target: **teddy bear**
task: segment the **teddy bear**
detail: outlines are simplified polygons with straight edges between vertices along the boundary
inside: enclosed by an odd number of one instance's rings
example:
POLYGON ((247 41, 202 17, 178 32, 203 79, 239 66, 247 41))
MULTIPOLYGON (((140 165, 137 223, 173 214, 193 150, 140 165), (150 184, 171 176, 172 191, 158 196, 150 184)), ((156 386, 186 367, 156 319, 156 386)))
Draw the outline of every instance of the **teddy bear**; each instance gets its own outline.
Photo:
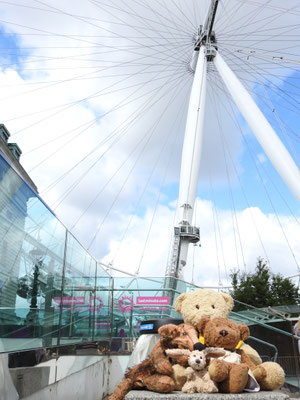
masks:
POLYGON ((210 377, 208 371, 207 365, 209 358, 214 357, 220 357, 226 354, 222 348, 206 348, 202 351, 196 350, 192 351, 185 349, 167 349, 166 352, 167 355, 173 357, 184 355, 188 355, 188 361, 189 367, 185 369, 185 375, 187 379, 185 383, 182 388, 182 392, 189 393, 214 393, 218 392, 218 388, 216 384, 210 377))
POLYGON ((209 367, 209 372, 211 379, 217 382, 221 382, 220 391, 233 393, 232 383, 236 386, 236 378, 232 378, 232 366, 227 365, 233 363, 241 363, 246 366, 251 370, 250 374, 247 378, 245 387, 250 391, 255 391, 259 390, 258 384, 264 390, 267 382, 268 385, 271 378, 272 379, 272 383, 277 390, 284 384, 284 373, 281 367, 277 363, 263 363, 259 365, 254 364, 242 348, 242 343, 250 336, 249 328, 243 324, 238 324, 231 320, 226 318, 217 318, 211 319, 207 317, 202 317, 197 325, 198 331, 200 335, 200 340, 205 345, 211 347, 211 346, 220 347, 226 350, 230 350, 223 358, 214 360, 209 367), (272 377, 268 377, 269 372, 268 368, 271 364, 273 373, 272 377), (257 380, 258 385, 255 384, 257 380), (225 375, 225 380, 223 379, 225 375))
MULTIPOLYGON (((123 400, 126 394, 132 389, 138 389, 145 388, 156 392, 165 393, 170 393, 175 389, 176 385, 173 377, 174 373, 171 360, 165 353, 165 349, 183 348, 193 350, 194 345, 198 340, 197 332, 195 328, 187 324, 173 325, 175 324, 168 324, 159 328, 158 332, 161 337, 157 342, 151 352, 146 359, 126 372, 124 378, 117 387, 108 400, 123 400)), ((180 359, 176 358, 176 362, 179 367, 184 368, 188 365, 186 356, 181 356, 180 359)))
MULTIPOLYGON (((176 300, 174 304, 175 310, 183 316, 184 322, 197 328, 197 325, 201 318, 206 316, 212 319, 220 317, 228 318, 230 312, 233 308, 234 304, 232 297, 228 294, 208 289, 197 289, 194 291, 181 294, 176 300)), ((281 387, 284 381, 284 371, 277 363, 271 362, 266 362, 262 364, 264 368, 259 371, 266 371, 260 378, 260 385, 262 390, 275 390, 281 387)), ((255 365, 261 365, 262 361, 257 352, 250 346, 244 343, 240 347, 255 365)))

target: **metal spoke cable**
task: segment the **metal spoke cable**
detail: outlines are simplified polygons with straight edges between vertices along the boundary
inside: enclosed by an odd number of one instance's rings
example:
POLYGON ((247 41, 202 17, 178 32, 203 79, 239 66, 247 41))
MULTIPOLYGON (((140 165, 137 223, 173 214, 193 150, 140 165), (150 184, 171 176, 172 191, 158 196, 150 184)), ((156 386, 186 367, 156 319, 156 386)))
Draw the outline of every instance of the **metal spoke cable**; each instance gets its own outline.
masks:
MULTIPOLYGON (((96 238, 101 230, 104 223, 105 223, 106 219, 110 212, 117 199, 123 188, 123 186, 127 181, 127 180, 131 173, 131 170, 126 179, 120 190, 114 200, 111 206, 107 212, 101 223, 97 229, 96 233, 95 234, 89 244, 87 249, 89 250, 93 244, 96 238)), ((159 117, 155 123, 155 125, 149 130, 150 134, 148 140, 151 138, 155 131, 155 129, 161 120, 167 108, 171 103, 173 101, 174 101, 175 96, 179 90, 179 87, 181 90, 181 86, 177 86, 175 92, 175 94, 167 104, 167 105, 163 110, 159 117)), ((145 145, 146 146, 148 142, 148 141, 147 141, 145 145)), ((133 167, 134 169, 135 165, 135 163, 133 167)))
MULTIPOLYGON (((132 120, 128 124, 124 126, 120 132, 119 136, 116 137, 115 141, 111 143, 109 147, 104 151, 88 169, 89 172, 103 157, 111 148, 112 146, 120 140, 121 136, 127 133, 132 124, 136 122, 140 118, 144 115, 144 107, 148 107, 148 109, 152 107, 156 104, 157 100, 154 98, 150 98, 141 108, 141 110, 138 114, 137 111, 133 112, 130 117, 133 116, 132 120), (152 100, 152 104, 149 107, 148 103, 152 100), (124 130, 124 132, 121 131, 124 130)), ((86 175, 87 170, 83 172, 75 182, 67 189, 57 205, 54 205, 56 209, 62 202, 74 189, 81 181, 86 175)), ((168 87, 158 100, 158 101, 167 95, 168 91, 168 87)), ((162 87, 157 90, 157 95, 161 91, 162 87)), ((177 77, 170 82, 170 84, 177 79, 177 77)), ((57 203, 57 200, 52 206, 57 203)), ((129 118, 125 120, 126 123, 129 118)))
MULTIPOLYGON (((69 170, 63 174, 63 178, 77 166, 91 155, 97 151, 100 147, 118 134, 122 134, 121 128, 123 124, 124 126, 122 129, 126 128, 127 129, 129 128, 131 123, 137 120, 141 114, 141 110, 148 105, 148 103, 155 99, 155 95, 158 94, 162 87, 159 87, 148 93, 152 95, 154 92, 153 98, 147 99, 144 104, 143 104, 136 110, 127 117, 125 119, 119 126, 112 131, 106 138, 100 140, 88 154, 84 157, 69 170), (130 117, 132 119, 130 122, 130 117)), ((61 180, 60 177, 55 183, 50 185, 51 188, 61 180)), ((176 74, 171 77, 177 79, 178 75, 176 74)), ((44 191, 49 191, 49 186, 43 190, 44 191)), ((160 101, 164 96, 162 96, 156 101, 160 101)), ((142 98, 145 94, 140 97, 139 95, 138 99, 142 98)), ((164 83, 170 83, 170 80, 164 83)), ((152 102, 152 107, 155 103, 152 102)), ((175 81, 173 78, 171 82, 175 81)), ((125 104, 130 104, 130 102, 129 102, 125 104)), ((179 74, 179 71, 176 72, 179 74)))
POLYGON ((237 235, 239 242, 242 259, 244 269, 246 270, 246 265, 240 232, 237 215, 235 203, 233 195, 231 182, 228 164, 225 147, 225 134, 223 130, 220 118, 221 113, 219 107, 220 99, 218 95, 218 103, 216 100, 217 95, 213 93, 213 98, 214 104, 216 111, 216 115, 219 128, 219 132, 220 140, 222 147, 226 170, 226 175, 228 186, 229 193, 231 204, 231 214, 233 230, 237 262, 238 267, 239 269, 239 258, 237 244, 236 232, 237 230, 237 235), (235 228, 236 225, 236 230, 235 228))
MULTIPOLYGON (((67 145, 77 138, 83 133, 91 127, 98 121, 102 118, 110 113, 127 105, 145 96, 145 93, 128 101, 124 104, 124 100, 127 100, 139 91, 143 86, 140 86, 124 99, 121 100, 114 108, 103 114, 86 122, 75 129, 78 129, 85 127, 63 145, 60 145, 58 149, 51 153, 28 171, 30 172, 35 169, 41 165, 51 157, 55 155, 60 151, 67 145)), ((147 92, 146 96, 147 95, 152 94, 150 93, 155 92, 156 88, 151 91, 147 92)), ((71 129, 71 130, 66 133, 73 133, 74 129, 71 129)), ((147 81, 144 85, 148 83, 147 81)))
MULTIPOLYGON (((24 130, 36 125, 41 122, 43 122, 48 119, 64 111, 85 101, 89 100, 117 92, 118 93, 122 92, 123 90, 127 90, 135 87, 143 85, 150 82, 152 83, 164 79, 169 76, 164 76, 162 77, 152 78, 145 82, 140 82, 129 86, 116 89, 103 93, 102 92, 108 88, 110 88, 121 82, 123 83, 127 78, 121 80, 121 81, 113 83, 113 84, 106 88, 96 92, 85 98, 81 99, 76 102, 73 102, 69 105, 61 110, 59 110, 49 116, 43 118, 20 130, 15 133, 18 133, 24 130)), ((35 147, 23 154, 23 157, 47 145, 56 141, 60 141, 64 137, 69 135, 73 133, 75 129, 72 129, 63 134, 61 134, 57 137, 51 139, 46 142, 39 145, 35 147)), ((122 108, 117 106, 109 110, 105 113, 101 115, 101 119, 113 112, 122 108)), ((168 71, 168 73, 177 73, 179 68, 174 68, 173 71, 168 70, 164 69, 164 71, 158 71, 161 72, 168 71)), ((124 106, 128 105, 127 102, 124 106)))
POLYGON ((260 180, 269 201, 274 213, 278 223, 286 242, 289 249, 299 272, 300 268, 292 248, 290 244, 288 239, 281 222, 270 195, 267 189, 256 162, 254 157, 253 152, 247 139, 241 129, 240 131, 242 135, 244 141, 247 147, 249 153, 251 157, 253 163, 255 167, 260 180))
MULTIPOLYGON (((170 135, 166 137, 165 143, 164 142, 147 179, 145 182, 143 189, 136 203, 135 208, 122 235, 117 248, 111 260, 110 264, 113 265, 119 251, 132 223, 134 216, 136 215, 142 199, 147 189, 155 171, 161 158, 164 153, 165 148, 168 140, 169 140, 170 135)), ((180 126, 184 115, 183 107, 187 104, 188 96, 188 92, 183 99, 183 101, 177 113, 173 123, 170 129, 170 133, 174 130, 178 118, 180 115, 180 120, 177 126, 180 126)), ((173 145, 173 149, 176 146, 179 136, 180 129, 176 129, 177 133, 174 140, 173 145)), ((175 222, 175 214, 174 216, 174 220, 172 224, 172 229, 175 222)), ((169 245, 171 246, 171 240, 169 245)), ((170 152, 173 153, 173 151, 170 152)))
MULTIPOLYGON (((223 260, 223 264, 225 273, 226 281, 229 282, 228 278, 226 262, 225 261, 225 255, 224 251, 222 238, 219 220, 219 217, 217 209, 215 195, 212 183, 211 175, 210 170, 211 172, 211 166, 210 164, 209 176, 210 188, 212 203, 215 215, 215 219, 219 240, 220 244, 221 254, 223 260)), ((217 257, 218 261, 218 267, 219 283, 221 280, 221 274, 219 260, 217 257)))
MULTIPOLYGON (((242 180, 231 155, 230 148, 227 143, 227 150, 229 155, 237 178, 241 188, 244 199, 251 217, 252 222, 254 227, 261 246, 265 257, 269 265, 271 265, 270 261, 263 242, 257 225, 249 202, 246 193, 242 180)), ((227 97, 228 103, 231 106, 229 110, 226 105, 222 102, 223 106, 225 110, 236 126, 242 137, 244 136, 244 134, 240 124, 236 117, 234 110, 234 105, 233 101, 226 90, 225 90, 223 82, 220 82, 221 86, 223 86, 222 91, 227 97)), ((215 80, 214 83, 215 86, 215 80)))
MULTIPOLYGON (((166 165, 165 171, 158 191, 158 194, 154 208, 154 209, 147 234, 144 244, 140 260, 136 274, 138 275, 140 271, 146 249, 150 235, 156 214, 160 199, 162 191, 163 185, 164 187, 165 182, 168 172, 172 156, 172 152, 169 152, 169 155, 167 160, 166 165)), ((182 89, 182 87, 177 87, 173 98, 171 99, 169 104, 174 100, 176 96, 182 89)))

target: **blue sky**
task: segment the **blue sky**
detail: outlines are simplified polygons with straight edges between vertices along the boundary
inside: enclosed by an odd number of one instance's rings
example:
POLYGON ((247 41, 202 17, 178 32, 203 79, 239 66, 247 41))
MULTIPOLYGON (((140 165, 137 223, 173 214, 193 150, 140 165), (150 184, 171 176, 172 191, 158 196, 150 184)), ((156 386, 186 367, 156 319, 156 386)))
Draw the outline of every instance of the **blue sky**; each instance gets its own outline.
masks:
MULTIPOLYGON (((182 22, 182 14, 172 10, 174 24, 170 24, 170 14, 160 6, 155 10, 140 6, 135 8, 133 0, 127 4, 133 15, 124 11, 122 2, 118 2, 113 14, 108 1, 104 0, 98 6, 82 7, 81 1, 74 1, 71 16, 68 1, 47 3, 39 7, 33 0, 27 3, 3 4, 0 8, 1 85, 0 118, 23 151, 22 163, 38 186, 42 196, 63 222, 97 258, 118 263, 118 267, 126 268, 129 262, 135 270, 142 263, 144 274, 163 270, 167 261, 173 220, 173 211, 176 206, 182 144, 189 92, 193 78, 186 68, 192 49, 195 20, 189 9, 184 10, 193 23, 182 22), (106 113, 100 124, 98 117, 106 113)), ((265 156, 259 144, 240 115, 236 115, 252 154, 232 119, 234 112, 215 72, 209 67, 206 125, 198 190, 199 204, 197 215, 207 236, 207 246, 197 258, 199 265, 206 264, 204 258, 222 246, 209 211, 217 208, 221 235, 229 250, 237 239, 230 229, 232 209, 243 228, 249 206, 258 210, 258 223, 266 217, 269 225, 263 234, 274 262, 274 270, 280 270, 276 248, 281 239, 275 235, 277 227, 273 217, 279 215, 292 243, 295 254, 300 258, 300 247, 293 241, 298 223, 290 221, 300 214, 299 205, 265 156), (262 180, 272 200, 271 204, 260 181, 262 180), (223 134, 225 145, 226 164, 221 138, 223 134), (217 119, 221 121, 222 131, 220 135, 217 119)), ((286 26, 293 26, 297 16, 285 9, 279 19, 277 7, 285 7, 276 1, 258 12, 258 5, 245 4, 229 19, 234 7, 232 0, 227 0, 222 2, 216 25, 220 52, 251 93, 287 147, 292 146, 297 164, 300 150, 298 104, 299 96, 298 47, 288 52, 280 41, 271 38, 274 33, 283 41, 290 39, 286 26), (271 58, 282 54, 295 62, 290 64, 271 58), (279 127, 271 103, 282 123, 279 127), (234 27, 238 28, 236 39, 231 32, 234 27), (253 38, 248 32, 257 30, 253 38), (251 18, 257 13, 257 23, 251 18), (263 36, 266 41, 257 44, 263 36)), ((244 249, 250 266, 262 252, 249 231, 249 247, 244 249)), ((226 255, 229 266, 234 267, 233 250, 226 255)), ((200 23, 205 14, 195 3, 200 23)), ((299 29, 295 27, 293 38, 300 34, 299 29)), ((216 280, 215 273, 207 281, 216 280)), ((296 270, 291 261, 290 271, 296 270)), ((185 3, 178 0, 179 8, 185 3)))

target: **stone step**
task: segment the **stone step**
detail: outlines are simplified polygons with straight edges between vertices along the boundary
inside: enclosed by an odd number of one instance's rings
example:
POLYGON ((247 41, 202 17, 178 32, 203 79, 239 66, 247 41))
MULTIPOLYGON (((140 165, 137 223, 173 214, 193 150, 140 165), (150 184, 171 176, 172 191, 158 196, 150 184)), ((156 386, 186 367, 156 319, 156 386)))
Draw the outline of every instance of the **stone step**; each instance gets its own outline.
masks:
POLYGON ((158 393, 153 392, 144 390, 132 390, 126 395, 125 399, 128 400, 194 400, 210 400, 208 399, 217 400, 282 400, 289 399, 289 395, 281 391, 262 391, 254 393, 249 393, 245 392, 237 394, 210 393, 199 393, 191 394, 185 393, 178 391, 166 394, 158 393))

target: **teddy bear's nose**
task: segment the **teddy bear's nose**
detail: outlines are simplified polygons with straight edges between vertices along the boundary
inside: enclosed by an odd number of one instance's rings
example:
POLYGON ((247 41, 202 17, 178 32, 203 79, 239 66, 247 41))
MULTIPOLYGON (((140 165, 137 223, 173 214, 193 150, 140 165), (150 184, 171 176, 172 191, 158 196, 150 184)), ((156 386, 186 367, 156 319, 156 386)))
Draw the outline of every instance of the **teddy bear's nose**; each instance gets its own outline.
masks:
POLYGON ((196 363, 199 364, 200 364, 200 360, 198 359, 196 359, 196 363))
POLYGON ((223 337, 228 335, 228 331, 224 330, 222 330, 218 333, 222 336, 223 336, 223 337))

